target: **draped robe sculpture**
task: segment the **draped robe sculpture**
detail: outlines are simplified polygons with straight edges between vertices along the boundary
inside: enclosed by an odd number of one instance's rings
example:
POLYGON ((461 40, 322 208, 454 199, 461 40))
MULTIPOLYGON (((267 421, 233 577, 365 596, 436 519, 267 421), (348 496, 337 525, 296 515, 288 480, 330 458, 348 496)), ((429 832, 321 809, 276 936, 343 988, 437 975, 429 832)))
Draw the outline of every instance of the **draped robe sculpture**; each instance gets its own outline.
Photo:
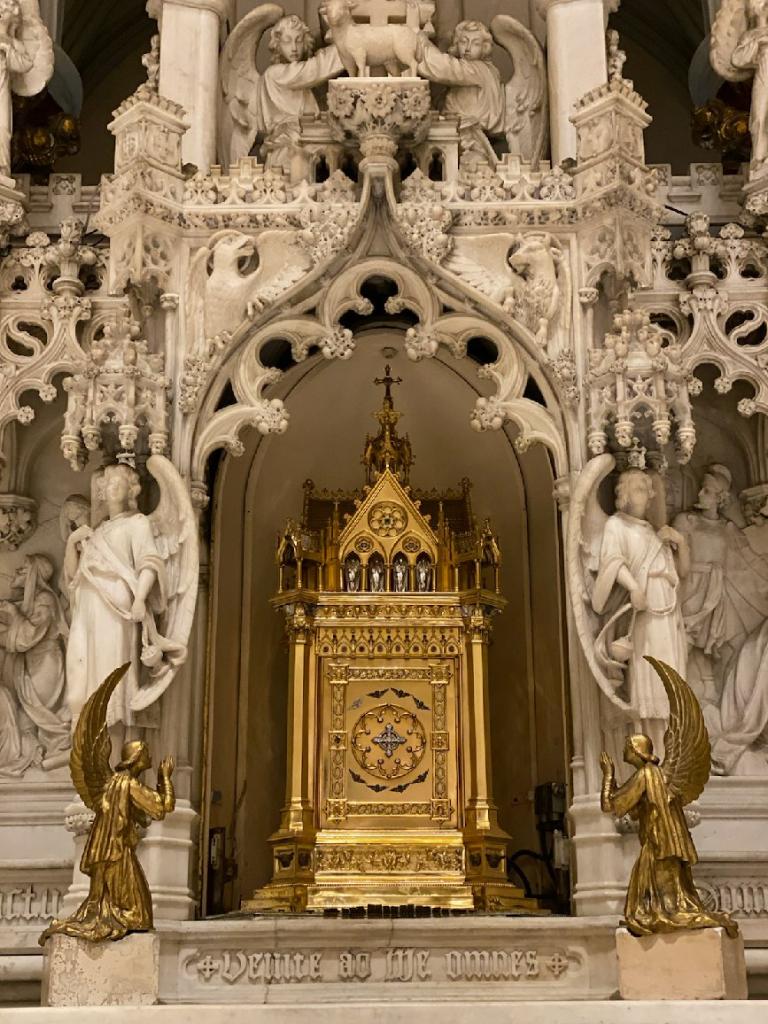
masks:
POLYGON ((134 851, 140 837, 139 829, 147 827, 151 820, 161 820, 175 809, 175 794, 171 777, 175 766, 172 757, 162 761, 158 773, 157 789, 153 791, 140 781, 140 776, 153 765, 146 742, 136 740, 123 744, 120 762, 113 772, 110 766, 111 744, 107 727, 107 706, 113 692, 128 668, 127 664, 112 672, 85 704, 75 731, 70 762, 73 781, 82 800, 95 814, 80 863, 80 870, 90 877, 89 895, 69 919, 53 921, 39 939, 41 946, 53 934, 62 933, 93 942, 120 939, 130 932, 149 931, 153 925, 152 901, 146 879, 134 851))
POLYGON ((0 175, 8 178, 11 173, 11 141, 13 133, 12 93, 31 97, 41 91, 52 75, 54 63, 52 42, 40 18, 38 0, 0 0, 0 175))
POLYGON ((104 494, 109 516, 93 528, 84 525, 71 533, 67 542, 63 578, 68 584, 72 614, 67 656, 67 699, 74 719, 117 659, 129 663, 126 677, 113 698, 108 713, 108 723, 134 724, 136 713, 152 705, 166 689, 179 665, 184 661, 196 594, 198 557, 195 519, 186 487, 172 464, 162 456, 151 456, 146 466, 160 484, 161 502, 149 517, 138 511, 137 502, 141 487, 138 475, 130 465, 116 464, 104 469, 104 494))

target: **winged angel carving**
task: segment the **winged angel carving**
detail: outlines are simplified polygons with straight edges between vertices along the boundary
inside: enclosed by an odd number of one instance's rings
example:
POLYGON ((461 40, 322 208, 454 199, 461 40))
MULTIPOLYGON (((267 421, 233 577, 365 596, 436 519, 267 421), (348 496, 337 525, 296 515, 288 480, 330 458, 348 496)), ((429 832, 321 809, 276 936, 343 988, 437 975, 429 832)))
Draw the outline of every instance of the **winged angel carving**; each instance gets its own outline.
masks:
POLYGON ((13 132, 12 93, 24 96, 34 96, 42 90, 51 77, 54 66, 54 58, 52 41, 40 17, 38 0, 0 0, 0 175, 11 176, 11 141, 13 132))
POLYGON ((626 737, 623 758, 636 771, 620 788, 616 785, 614 762, 605 752, 601 755, 602 778, 601 809, 618 817, 628 815, 639 822, 640 853, 631 873, 625 906, 625 925, 632 934, 639 936, 685 929, 724 927, 730 936, 738 934, 738 926, 727 914, 710 912, 704 908, 693 881, 692 868, 699 860, 682 809, 700 796, 710 775, 710 745, 701 709, 693 692, 678 672, 662 661, 648 656, 647 661, 659 676, 667 695, 670 710, 669 725, 664 737, 665 757, 661 766, 649 736, 641 734, 626 737))
POLYGON ((749 125, 752 142, 751 169, 760 173, 768 159, 768 0, 723 0, 713 23, 710 45, 711 64, 724 79, 732 81, 745 81, 754 75, 749 125))
POLYGON ((233 333, 246 317, 252 317, 302 277, 312 265, 309 255, 299 242, 297 230, 276 229, 263 231, 255 239, 238 231, 227 229, 213 234, 207 244, 198 249, 191 260, 187 291, 187 308, 196 332, 194 347, 195 353, 202 353, 210 340, 233 333), (241 265, 257 255, 258 267, 249 273, 241 273, 241 265))
POLYGON ((135 715, 153 705, 166 690, 179 666, 184 663, 196 600, 198 576, 198 552, 196 519, 185 483, 170 460, 156 454, 147 460, 147 468, 159 487, 160 499, 156 509, 148 516, 138 511, 137 502, 142 487, 137 471, 125 463, 107 466, 98 485, 107 516, 99 521, 101 510, 94 511, 93 526, 83 525, 70 534, 66 545, 63 580, 68 589, 72 614, 67 652, 67 699, 74 719, 118 659, 129 663, 126 674, 109 707, 109 723, 135 724, 135 715))
POLYGON ((552 343, 558 334, 566 338, 570 321, 571 287, 567 256, 553 235, 543 232, 534 232, 524 235, 496 233, 469 236, 454 235, 452 248, 442 265, 500 305, 523 323, 535 336, 537 342, 553 356, 552 343))
POLYGON ((288 169, 293 147, 297 143, 301 116, 319 114, 319 107, 312 90, 340 73, 344 69, 335 46, 329 46, 314 52, 314 41, 308 26, 296 15, 285 16, 282 8, 275 4, 261 4, 238 22, 223 48, 220 65, 221 106, 220 113, 220 159, 229 165, 248 155, 260 133, 264 136, 266 163, 288 169), (271 29, 269 43, 272 63, 262 74, 257 70, 256 58, 260 40, 266 29, 271 29))
POLYGON ((644 655, 651 650, 661 654, 680 673, 687 671, 687 645, 679 598, 680 578, 688 572, 689 557, 686 539, 677 531, 663 523, 663 494, 650 475, 635 467, 621 472, 615 490, 616 510, 611 516, 604 512, 597 497, 600 486, 615 467, 615 459, 607 453, 590 460, 578 476, 572 497, 567 537, 567 571, 575 623, 589 667, 610 704, 619 712, 621 735, 628 720, 648 734, 661 746, 669 709, 664 690, 644 655))
POLYGON ((175 794, 171 777, 174 769, 173 758, 164 759, 160 764, 156 791, 140 782, 140 776, 152 766, 150 753, 144 740, 134 740, 123 744, 120 762, 113 771, 110 765, 111 742, 107 725, 107 709, 110 699, 130 666, 126 664, 110 673, 85 704, 74 732, 70 760, 72 780, 82 801, 95 815, 80 862, 80 870, 91 878, 88 896, 70 918, 53 921, 39 939, 41 946, 54 933, 65 933, 92 942, 122 939, 127 933, 151 930, 153 925, 152 901, 146 879, 135 852, 140 836, 139 828, 147 828, 151 820, 161 820, 175 809, 175 794))
POLYGON ((448 54, 443 53, 424 36, 422 56, 418 66, 419 75, 448 87, 442 109, 459 117, 462 148, 484 154, 495 167, 496 157, 486 136, 505 136, 511 153, 519 156, 536 168, 545 151, 548 125, 547 78, 544 55, 541 46, 531 32, 512 16, 498 15, 491 20, 490 31, 481 21, 462 21, 456 27, 448 54), (504 85, 491 57, 494 42, 506 50, 512 62, 513 72, 511 79, 504 85))

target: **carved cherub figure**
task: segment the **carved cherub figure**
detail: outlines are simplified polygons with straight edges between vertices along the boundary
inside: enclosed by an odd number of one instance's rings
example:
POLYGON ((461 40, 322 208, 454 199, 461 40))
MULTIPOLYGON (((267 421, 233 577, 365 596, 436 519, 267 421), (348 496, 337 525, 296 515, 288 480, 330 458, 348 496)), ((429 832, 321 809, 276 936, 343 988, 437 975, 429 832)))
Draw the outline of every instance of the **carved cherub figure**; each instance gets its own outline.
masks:
POLYGON ((312 90, 340 73, 343 66, 335 46, 329 46, 314 52, 314 40, 308 26, 296 15, 285 16, 282 8, 274 4, 260 4, 235 26, 222 51, 220 71, 221 95, 220 128, 220 157, 225 164, 231 165, 250 152, 259 133, 264 134, 264 149, 267 165, 288 169, 293 149, 297 142, 301 116, 319 114, 319 107, 312 90), (261 36, 271 26, 269 46, 272 63, 262 74, 256 68, 256 56, 261 36))
POLYGON ((486 136, 505 136, 511 153, 518 154, 535 167, 543 155, 547 131, 547 87, 544 57, 538 41, 519 21, 507 15, 499 15, 491 21, 490 31, 481 21, 462 21, 456 27, 449 53, 443 53, 424 36, 418 71, 423 77, 448 86, 442 110, 459 116, 463 151, 472 150, 485 156, 494 167, 497 158, 486 136), (513 63, 513 77, 504 86, 499 72, 491 59, 494 42, 506 49, 513 63))
POLYGON ((74 733, 70 764, 73 783, 85 805, 96 813, 80 862, 81 871, 90 877, 89 895, 69 919, 53 921, 39 939, 41 946, 53 934, 62 933, 93 942, 122 939, 128 933, 152 930, 153 924, 152 902, 146 879, 135 852, 140 836, 139 828, 147 828, 151 820, 161 820, 175 809, 175 794, 171 778, 174 768, 174 758, 167 758, 160 763, 156 791, 140 782, 140 776, 153 765, 145 741, 135 740, 123 744, 120 762, 113 771, 110 765, 111 745, 106 718, 110 697, 128 668, 126 664, 112 672, 85 704, 74 733))
POLYGON ((54 59, 51 39, 40 17, 38 0, 0 0, 0 175, 11 176, 11 141, 13 132, 12 93, 31 97, 41 91, 53 73, 54 59))
POLYGON ((715 70, 726 79, 732 81, 744 81, 753 76, 752 95, 749 124, 752 143, 751 169, 753 173, 760 173, 768 161, 768 0, 723 0, 713 23, 710 44, 710 59, 715 70))
POLYGON ((699 797, 710 775, 710 744, 699 702, 682 677, 670 666, 652 657, 646 657, 662 680, 669 702, 669 725, 664 738, 665 758, 661 766, 649 736, 642 734, 627 736, 623 759, 636 771, 621 787, 617 786, 613 761, 605 751, 601 756, 602 780, 601 809, 618 817, 628 815, 639 822, 640 853, 631 873, 625 905, 625 925, 632 934, 638 936, 689 929, 723 927, 731 937, 738 933, 738 925, 726 914, 706 911, 692 879, 692 869, 698 858, 684 815, 684 807, 699 797))

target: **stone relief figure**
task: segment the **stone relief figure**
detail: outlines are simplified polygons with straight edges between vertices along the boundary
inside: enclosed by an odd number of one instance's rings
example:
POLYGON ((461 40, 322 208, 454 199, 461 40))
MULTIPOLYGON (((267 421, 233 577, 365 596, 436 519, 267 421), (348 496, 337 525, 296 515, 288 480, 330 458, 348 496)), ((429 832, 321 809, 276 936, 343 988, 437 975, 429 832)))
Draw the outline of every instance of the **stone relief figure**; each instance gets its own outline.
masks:
POLYGON ((768 159, 768 0, 723 0, 712 26, 710 45, 710 56, 713 67, 725 79, 731 81, 744 81, 753 76, 752 95, 749 126, 752 141, 751 168, 753 173, 761 173, 768 159))
POLYGON ((68 703, 74 720, 118 660, 130 665, 109 706, 108 724, 152 724, 150 719, 137 720, 136 715, 158 700, 185 659, 197 592, 198 556, 196 521, 186 486, 170 460, 158 455, 149 457, 146 467, 159 486, 160 498, 157 508, 148 516, 137 510, 141 484, 137 471, 125 462, 107 466, 103 472, 103 496, 107 517, 100 521, 100 512, 94 513, 94 526, 81 526, 69 535, 65 552, 64 576, 70 592, 71 622, 66 658, 68 703))
POLYGON ((312 90, 342 72, 343 65, 335 46, 326 47, 314 52, 314 41, 308 26, 296 15, 285 16, 282 8, 274 4, 261 4, 236 24, 221 53, 220 80, 222 97, 220 115, 220 158, 230 166, 250 152, 260 132, 265 138, 266 165, 289 169, 292 152, 298 140, 299 122, 302 115, 319 115, 319 107, 312 90), (269 47, 272 63, 262 74, 256 68, 256 55, 262 34, 270 27, 269 47))
POLYGON ((27 556, 15 576, 12 589, 20 595, 16 599, 0 601, 0 656, 2 660, 2 678, 9 690, 15 694, 20 710, 17 720, 21 729, 34 733, 43 769, 58 767, 66 763, 70 744, 70 713, 66 706, 62 707, 65 685, 65 664, 64 643, 68 629, 61 603, 50 584, 54 573, 53 563, 45 556, 38 553, 27 556))
POLYGON ((719 704, 726 672, 747 637, 768 618, 768 562, 755 555, 742 529, 723 514, 732 502, 732 477, 728 467, 713 463, 704 470, 695 506, 675 518, 674 527, 686 537, 691 557, 690 571, 681 587, 681 605, 689 646, 689 675, 694 691, 703 703, 719 704))
POLYGON ((533 232, 523 235, 493 232, 489 234, 454 237, 451 251, 442 263, 444 267, 459 276, 520 320, 535 336, 537 343, 552 355, 558 333, 564 337, 570 324, 571 286, 567 255, 553 236, 544 232, 533 232))
POLYGON ((425 37, 418 69, 420 75, 434 82, 448 86, 442 110, 459 117, 463 151, 473 151, 484 156, 494 167, 497 159, 487 137, 505 136, 510 152, 537 167, 545 150, 547 135, 547 78, 543 52, 537 40, 518 20, 506 15, 498 15, 491 21, 490 32, 481 21, 462 21, 456 27, 449 53, 443 53, 425 37), (505 86, 499 73, 491 58, 494 41, 506 50, 512 60, 513 76, 505 86))
POLYGON ((700 796, 709 777, 710 767, 710 746, 701 710, 695 696, 682 677, 670 665, 651 657, 648 662, 658 674, 666 692, 669 709, 669 726, 664 737, 665 758, 661 765, 650 738, 643 734, 627 736, 622 757, 635 771, 621 787, 616 784, 614 763, 606 752, 601 755, 602 774, 601 805, 602 811, 620 817, 627 815, 639 822, 640 853, 630 875, 623 923, 634 936, 639 936, 701 928, 722 927, 732 936, 738 935, 738 926, 727 914, 707 911, 692 878, 692 869, 698 858, 684 814, 684 807, 700 796))
POLYGON ((616 511, 610 517, 599 507, 597 488, 616 464, 611 454, 592 458, 579 476, 573 498, 568 541, 568 568, 574 615, 584 651, 596 679, 609 701, 624 712, 624 718, 646 734, 661 750, 669 709, 663 685, 644 655, 654 651, 681 674, 686 671, 687 647, 679 594, 680 579, 687 575, 689 556, 685 537, 670 526, 652 524, 654 488, 652 477, 636 467, 621 472, 615 490, 616 511))
POLYGON ((175 794, 172 779, 174 760, 167 757, 159 766, 156 791, 140 782, 140 776, 153 765, 145 741, 135 740, 123 744, 120 760, 115 769, 110 768, 111 742, 107 726, 107 709, 110 699, 129 667, 125 665, 112 671, 86 702, 74 732, 70 764, 73 782, 83 803, 96 814, 81 857, 80 869, 90 880, 88 896, 69 919, 53 921, 39 939, 41 946, 52 934, 63 933, 91 942, 122 939, 128 933, 152 930, 153 924, 152 900, 144 873, 135 852, 141 833, 153 820, 161 820, 175 809, 175 794))
POLYGON ((23 713, 15 695, 4 682, 0 681, 0 777, 20 778, 30 766, 41 763, 42 751, 36 735, 33 724, 23 713))
POLYGON ((9 177, 11 173, 11 142, 13 131, 12 95, 33 96, 40 92, 52 76, 54 61, 52 41, 40 17, 38 0, 0 0, 0 175, 9 177))
POLYGON ((311 267, 309 256, 299 243, 297 231, 280 229, 262 231, 255 239, 236 230, 227 229, 213 234, 206 245, 197 250, 191 258, 187 290, 187 306, 195 332, 195 351, 200 353, 206 346, 206 342, 225 334, 231 334, 247 317, 251 317, 293 284, 311 267), (258 255, 258 267, 249 273, 241 273, 240 264, 258 255))

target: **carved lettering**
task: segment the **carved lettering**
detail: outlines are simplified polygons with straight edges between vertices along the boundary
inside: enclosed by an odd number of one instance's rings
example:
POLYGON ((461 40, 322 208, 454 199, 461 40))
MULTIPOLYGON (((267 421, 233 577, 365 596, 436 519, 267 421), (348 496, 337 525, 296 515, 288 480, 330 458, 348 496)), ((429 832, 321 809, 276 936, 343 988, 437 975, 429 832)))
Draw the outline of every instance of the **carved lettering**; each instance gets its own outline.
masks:
POLYGON ((385 959, 385 982, 409 982, 415 979, 419 981, 429 980, 431 976, 429 969, 429 960, 430 952, 426 950, 417 950, 409 948, 395 948, 387 951, 385 959))
POLYGON ((341 952, 339 955, 339 977, 343 980, 353 980, 366 981, 371 975, 371 956, 370 952, 353 952, 341 952))
POLYGON ((243 950, 222 951, 221 960, 210 955, 201 956, 190 964, 207 983, 217 974, 230 986, 242 980, 257 984, 279 984, 321 980, 321 952, 284 952, 268 951, 247 953, 243 950))
MULTIPOLYGON (((497 981, 539 977, 539 959, 537 950, 514 950, 510 952, 502 950, 453 950, 445 953, 445 972, 449 981, 497 981)), ((555 977, 559 977, 567 968, 568 962, 565 957, 558 953, 550 957, 547 963, 555 977)))
POLYGON ((0 890, 0 920, 9 921, 34 921, 47 922, 57 914, 62 894, 59 889, 51 887, 38 887, 31 884, 22 889, 18 888, 4 890, 0 890))

